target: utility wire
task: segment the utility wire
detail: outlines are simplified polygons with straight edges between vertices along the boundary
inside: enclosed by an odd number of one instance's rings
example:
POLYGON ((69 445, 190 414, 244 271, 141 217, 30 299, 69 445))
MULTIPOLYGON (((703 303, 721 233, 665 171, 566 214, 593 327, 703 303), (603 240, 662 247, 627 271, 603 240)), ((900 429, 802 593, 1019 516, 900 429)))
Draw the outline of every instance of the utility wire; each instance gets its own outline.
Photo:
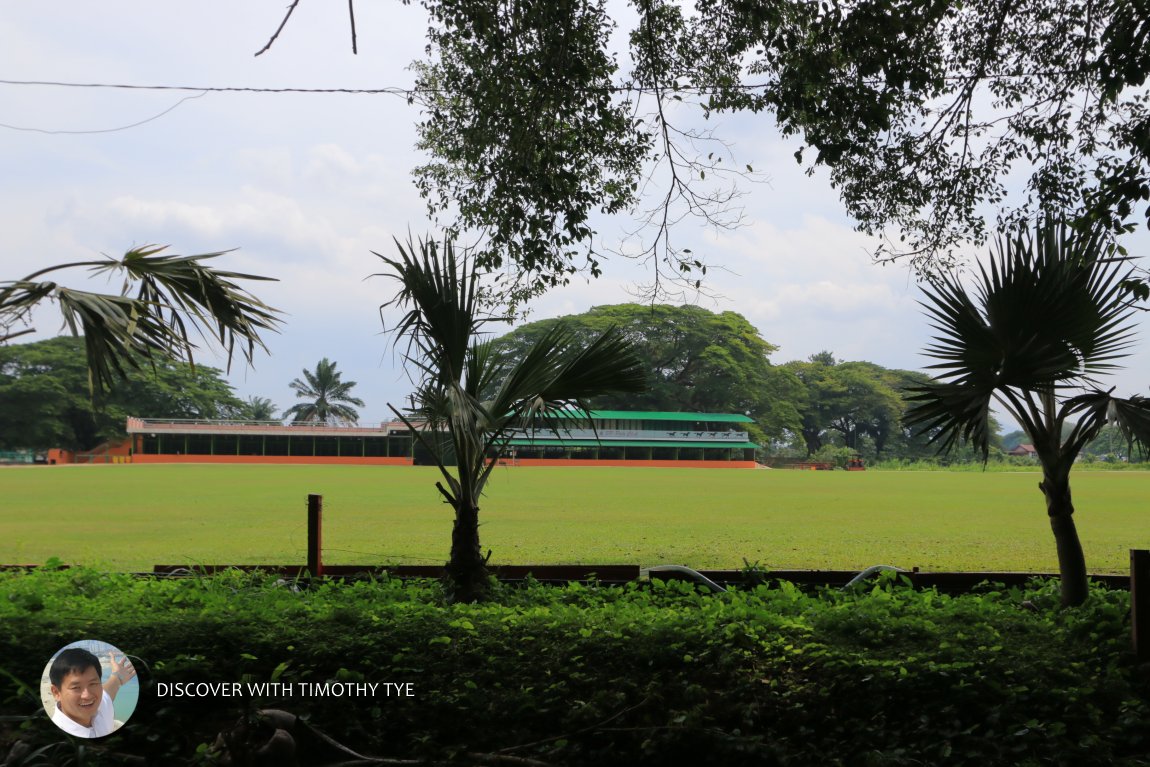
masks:
MULTIPOLYGON (((56 81, 0 79, 0 85, 119 89, 160 91, 169 90, 203 92, 333 94, 391 95, 409 99, 421 93, 435 93, 443 89, 389 87, 369 89, 363 88, 301 88, 297 87, 269 88, 228 86, 224 87, 169 85, 145 85, 110 83, 84 83, 56 81)), ((659 90, 690 94, 699 94, 709 92, 710 88, 683 84, 674 89, 665 84, 657 87, 633 82, 626 82, 613 85, 584 89, 592 91, 605 91, 615 93, 651 93, 659 90)), ((944 81, 961 83, 970 80, 998 81, 1023 78, 1064 76, 1076 70, 1052 70, 1003 74, 983 74, 976 76, 968 73, 943 76, 944 81)), ((775 82, 733 84, 730 88, 745 91, 761 90, 773 87, 775 82)), ((864 82, 877 87, 883 84, 883 80, 867 78, 864 82)))
POLYGON ((207 92, 202 92, 197 94, 184 97, 171 106, 159 113, 143 120, 127 125, 114 128, 86 130, 54 130, 31 127, 17 126, 4 123, 0 123, 0 127, 18 131, 33 132, 54 135, 64 135, 99 134, 116 132, 131 129, 158 119, 171 112, 187 101, 203 97, 207 92))
POLYGON ((107 83, 85 83, 50 81, 24 81, 0 79, 0 85, 119 89, 161 91, 192 91, 204 93, 221 92, 260 93, 365 94, 378 94, 399 96, 406 98, 417 91, 395 87, 372 89, 326 88, 267 88, 245 87, 211 87, 164 85, 142 85, 107 83))

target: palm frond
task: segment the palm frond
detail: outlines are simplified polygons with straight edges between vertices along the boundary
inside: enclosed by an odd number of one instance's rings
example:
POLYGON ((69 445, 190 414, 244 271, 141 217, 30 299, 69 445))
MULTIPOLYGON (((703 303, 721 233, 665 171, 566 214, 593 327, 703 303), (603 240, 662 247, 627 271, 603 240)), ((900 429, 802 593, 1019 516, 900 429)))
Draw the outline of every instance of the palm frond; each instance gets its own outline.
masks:
POLYGON ((0 343, 26 331, 10 331, 17 322, 26 322, 33 307, 45 300, 56 299, 70 332, 84 335, 93 394, 108 387, 127 370, 157 356, 192 361, 196 345, 189 335, 189 328, 214 339, 227 351, 229 368, 237 341, 250 364, 257 347, 264 348, 261 334, 279 326, 278 312, 239 287, 236 280, 266 280, 270 278, 213 269, 201 262, 220 256, 223 252, 188 256, 161 255, 163 247, 147 246, 128 251, 123 258, 60 264, 40 270, 22 280, 3 283, 0 292, 0 343), (36 280, 41 274, 84 266, 96 272, 123 272, 126 278, 120 295, 69 289, 52 282, 36 280), (128 295, 132 287, 139 286, 135 296, 128 295))
POLYGON ((380 275, 399 281, 399 290, 393 298, 380 306, 381 312, 389 306, 407 307, 407 311, 394 329, 398 337, 405 337, 409 343, 407 356, 409 360, 421 357, 445 377, 458 380, 462 376, 467 352, 474 337, 485 323, 503 318, 484 317, 480 311, 480 285, 478 273, 468 268, 466 260, 457 257, 451 240, 444 240, 441 257, 439 244, 428 238, 406 244, 394 239, 400 257, 391 258, 375 253, 391 270, 380 275))
POLYGON ((909 387, 907 401, 912 403, 903 419, 906 427, 917 427, 917 431, 924 434, 933 432, 927 443, 940 443, 939 452, 948 452, 962 442, 968 443, 982 454, 984 462, 988 458, 991 429, 990 420, 990 407, 993 400, 993 390, 967 382, 936 383, 920 387, 909 387))
POLYGON ((923 305, 939 334, 925 352, 940 361, 930 368, 941 371, 939 377, 990 387, 1029 390, 1080 384, 1115 366, 1132 342, 1131 309, 1120 286, 1131 273, 1123 258, 1117 257, 1099 233, 1075 233, 1067 227, 1047 223, 1035 235, 1020 231, 1012 237, 1000 239, 988 265, 980 268, 973 295, 953 276, 940 277, 927 291, 923 305))
POLYGON ((55 295, 70 333, 84 336, 89 375, 89 386, 93 393, 108 389, 119 379, 125 377, 127 368, 139 368, 142 361, 156 357, 181 358, 185 350, 178 337, 169 326, 136 299, 63 288, 57 288, 55 295))
POLYGON ((273 281, 273 278, 214 269, 203 263, 231 251, 225 251, 187 256, 161 254, 167 247, 150 245, 130 250, 120 259, 110 259, 91 268, 95 273, 125 273, 125 296, 130 286, 137 285, 135 298, 172 331, 189 360, 195 345, 189 336, 189 328, 204 336, 211 336, 226 350, 229 368, 238 341, 243 356, 250 364, 257 348, 265 348, 261 334, 279 326, 278 312, 236 284, 238 280, 273 281))
POLYGON ((1144 453, 1150 446, 1150 400, 1137 395, 1127 398, 1113 397, 1111 391, 1094 390, 1066 400, 1062 405, 1060 415, 1067 423, 1076 418, 1075 426, 1067 440, 1064 450, 1070 455, 1075 455, 1101 432, 1106 425, 1116 426, 1128 442, 1139 447, 1144 453))
POLYGON ((1139 447, 1144 456, 1150 449, 1150 400, 1139 395, 1135 395, 1129 398, 1112 398, 1108 410, 1109 422, 1117 426, 1128 442, 1139 447))
MULTIPOLYGON (((376 254, 391 269, 385 275, 399 282, 399 290, 380 310, 394 306, 405 312, 393 330, 407 341, 406 360, 419 379, 409 416, 424 422, 428 431, 448 430, 462 480, 465 473, 472 483, 471 494, 479 494, 494 464, 489 457, 502 451, 512 430, 548 419, 559 413, 587 407, 587 398, 610 391, 637 391, 645 385, 645 373, 629 342, 612 328, 587 346, 561 322, 547 331, 510 369, 494 354, 492 344, 478 338, 485 324, 508 319, 484 312, 479 277, 456 252, 449 239, 441 246, 427 239, 405 245, 397 240, 398 257, 392 258, 376 254)), ((419 440, 436 453, 441 471, 447 476, 443 446, 424 435, 419 440)))
POLYGON ((27 326, 24 330, 13 330, 12 328, 22 323, 28 325, 32 310, 45 299, 50 297, 57 290, 57 284, 53 282, 26 280, 0 282, 0 311, 0 344, 18 336, 35 330, 27 326))

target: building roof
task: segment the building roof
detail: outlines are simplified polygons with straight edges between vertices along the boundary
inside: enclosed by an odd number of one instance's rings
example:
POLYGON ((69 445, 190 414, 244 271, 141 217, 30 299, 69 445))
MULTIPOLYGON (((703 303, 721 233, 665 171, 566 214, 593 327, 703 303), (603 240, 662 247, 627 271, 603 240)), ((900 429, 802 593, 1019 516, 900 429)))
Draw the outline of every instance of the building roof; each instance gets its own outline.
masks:
MULTIPOLYGON (((651 411, 593 410, 588 412, 592 419, 604 419, 662 421, 716 422, 753 423, 754 419, 742 414, 718 413, 706 413, 651 411)), ((583 418, 588 416, 581 411, 569 411, 557 414, 560 417, 583 418)))
MULTIPOLYGON (((190 434, 203 433, 217 433, 314 436, 387 436, 396 432, 407 433, 408 427, 399 421, 386 422, 376 426, 349 426, 312 423, 254 422, 211 420, 151 419, 128 417, 127 422, 128 434, 157 432, 190 434)), ((745 415, 724 413, 700 413, 649 411, 593 410, 589 414, 593 420, 628 420, 662 422, 717 423, 754 423, 753 419, 745 415)), ((586 419, 588 414, 572 410, 553 414, 559 418, 586 419)))

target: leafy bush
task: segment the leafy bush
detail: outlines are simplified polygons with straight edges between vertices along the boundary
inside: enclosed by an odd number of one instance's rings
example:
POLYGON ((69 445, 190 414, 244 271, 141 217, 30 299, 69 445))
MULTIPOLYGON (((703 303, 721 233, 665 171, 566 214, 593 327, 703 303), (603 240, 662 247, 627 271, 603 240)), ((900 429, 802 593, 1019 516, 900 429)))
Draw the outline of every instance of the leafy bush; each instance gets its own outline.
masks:
POLYGON ((46 659, 65 642, 84 637, 106 639, 136 657, 143 685, 138 711, 124 730, 89 747, 84 764, 116 764, 119 754, 144 755, 154 764, 209 763, 216 735, 259 708, 283 708, 363 754, 473 763, 514 756, 554 765, 780 764, 1058 764, 1073 765, 1150 764, 1150 691, 1129 650, 1128 593, 1096 589, 1084 607, 1059 612, 1056 583, 1036 583, 1026 590, 989 587, 963 597, 913 590, 891 574, 854 591, 806 591, 779 581, 714 596, 681 581, 626 585, 502 586, 491 603, 447 606, 438 583, 382 579, 304 584, 244 572, 180 579, 140 578, 73 569, 0 575, 0 674, 14 683, 2 697, 0 756, 18 739, 38 748, 64 740, 41 712, 36 688, 46 659), (314 697, 158 698, 158 682, 272 682, 412 682, 416 697, 359 699, 314 697))

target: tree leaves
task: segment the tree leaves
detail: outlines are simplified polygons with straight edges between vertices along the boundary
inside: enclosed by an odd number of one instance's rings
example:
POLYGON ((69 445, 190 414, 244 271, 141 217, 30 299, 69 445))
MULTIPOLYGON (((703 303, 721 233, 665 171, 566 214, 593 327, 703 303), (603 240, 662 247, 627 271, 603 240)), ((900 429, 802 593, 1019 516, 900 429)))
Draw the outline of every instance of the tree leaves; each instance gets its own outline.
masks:
POLYGON ((342 380, 342 374, 335 369, 337 364, 324 357, 316 366, 315 371, 303 370, 303 379, 294 379, 288 386, 297 392, 297 397, 309 400, 292 406, 283 412, 283 418, 292 418, 295 423, 313 422, 324 424, 355 424, 358 419, 358 412, 350 405, 363 406, 363 401, 349 394, 357 382, 342 380))
POLYGON ((32 309, 46 299, 55 299, 72 334, 84 336, 93 395, 108 388, 130 368, 161 359, 185 359, 191 362, 196 345, 192 335, 212 338, 226 350, 229 366, 237 346, 250 364, 257 347, 264 348, 262 334, 278 327, 277 312, 236 284, 242 280, 266 281, 271 278, 214 269, 203 262, 222 256, 223 252, 187 256, 163 255, 164 246, 145 246, 129 250, 121 259, 70 263, 49 267, 0 288, 0 344, 29 331, 12 329, 28 322, 32 309), (41 275, 82 266, 97 274, 124 274, 122 294, 112 295, 62 287, 54 282, 36 281, 41 275))
POLYGON ((486 270, 513 267, 503 294, 516 301, 566 282, 580 269, 597 270, 597 252, 591 244, 593 213, 618 213, 635 203, 637 178, 650 143, 645 133, 632 124, 629 103, 614 96, 611 79, 618 67, 605 46, 613 25, 601 0, 481 0, 428 0, 424 3, 435 23, 428 31, 430 60, 412 65, 417 75, 415 100, 425 109, 417 147, 430 154, 430 162, 415 169, 416 184, 433 218, 452 214, 451 233, 478 232, 486 239, 474 254, 476 268, 486 270))
POLYGON ((93 400, 88 387, 88 373, 84 353, 86 340, 65 336, 32 343, 0 346, 0 447, 62 448, 86 451, 103 441, 125 437, 126 417, 189 419, 225 419, 237 416, 244 407, 217 368, 158 358, 153 364, 125 365, 125 377, 117 378, 93 400))
POLYGON ((380 308, 394 306, 406 312, 395 329, 397 341, 407 339, 406 359, 417 388, 405 413, 391 406, 430 455, 443 479, 436 487, 456 513, 447 573, 454 587, 453 598, 471 602, 486 592, 486 559, 480 555, 478 529, 479 497, 516 429, 556 428, 560 417, 588 410, 588 398, 609 391, 635 391, 644 385, 643 371, 629 343, 611 328, 588 343, 563 326, 553 327, 514 362, 495 353, 491 344, 478 336, 487 323, 506 319, 487 312, 488 301, 467 252, 458 253, 449 235, 441 246, 432 240, 396 244, 398 257, 379 256, 388 267, 386 275, 400 284, 395 296, 380 308))
POLYGON ((1131 307, 1121 286, 1132 270, 1128 260, 1111 249, 1098 230, 1084 234, 1050 221, 1031 231, 1020 231, 1002 238, 988 268, 982 268, 972 290, 953 276, 939 277, 927 291, 924 306, 939 334, 925 352, 937 360, 938 382, 917 389, 908 422, 936 430, 943 451, 952 448, 959 438, 971 440, 985 457, 988 449, 990 403, 996 399, 1029 434, 1045 463, 1072 457, 1106 425, 1109 394, 1101 400, 1071 396, 1057 412, 1053 404, 1069 389, 1094 388, 1094 376, 1113 368, 1132 342, 1131 307), (1073 414, 1090 410, 1096 413, 1072 438, 1062 442, 1062 425, 1073 414))

